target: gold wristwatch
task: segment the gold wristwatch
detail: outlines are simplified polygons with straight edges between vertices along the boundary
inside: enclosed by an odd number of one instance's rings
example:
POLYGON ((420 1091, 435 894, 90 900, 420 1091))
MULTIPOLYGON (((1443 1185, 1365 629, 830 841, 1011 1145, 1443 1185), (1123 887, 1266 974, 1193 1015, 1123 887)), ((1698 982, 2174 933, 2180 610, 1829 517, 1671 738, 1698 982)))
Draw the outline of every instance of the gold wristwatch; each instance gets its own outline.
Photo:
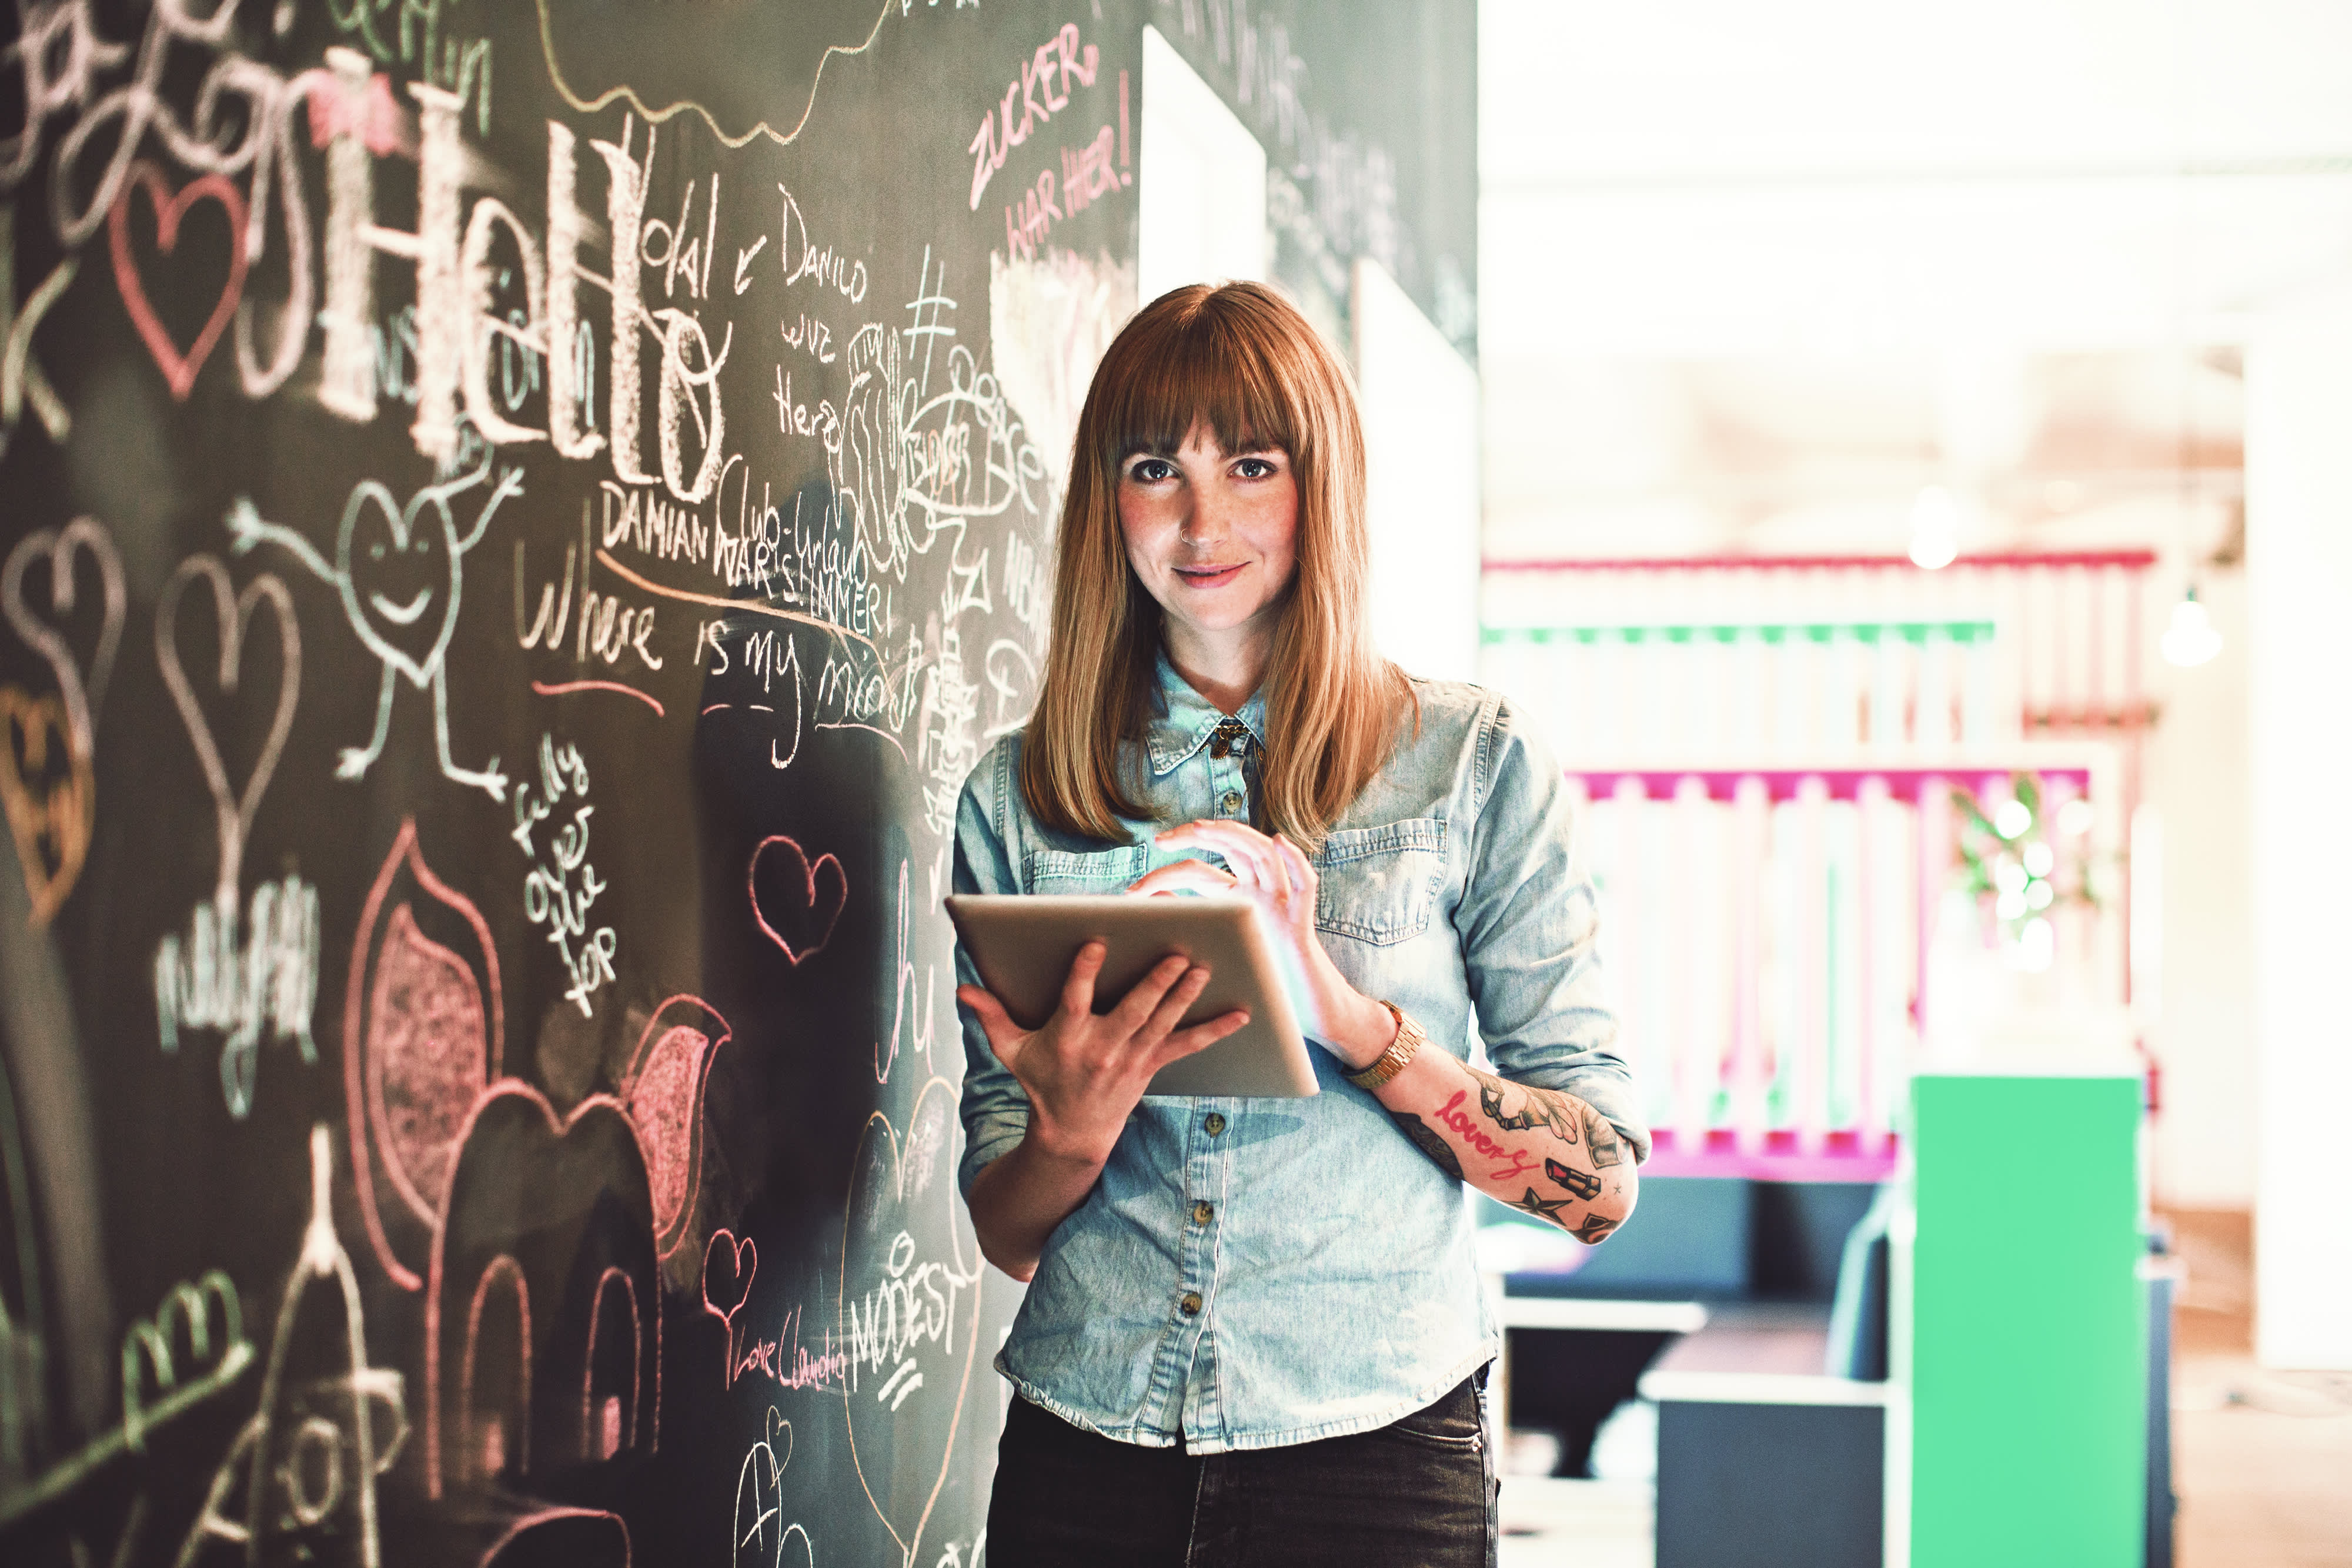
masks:
POLYGON ((1427 1037, 1414 1020, 1393 1003, 1382 1000, 1381 1004, 1396 1020, 1396 1036, 1387 1050, 1367 1068, 1347 1074, 1351 1082, 1368 1091, 1377 1090, 1398 1075, 1427 1041, 1427 1037))

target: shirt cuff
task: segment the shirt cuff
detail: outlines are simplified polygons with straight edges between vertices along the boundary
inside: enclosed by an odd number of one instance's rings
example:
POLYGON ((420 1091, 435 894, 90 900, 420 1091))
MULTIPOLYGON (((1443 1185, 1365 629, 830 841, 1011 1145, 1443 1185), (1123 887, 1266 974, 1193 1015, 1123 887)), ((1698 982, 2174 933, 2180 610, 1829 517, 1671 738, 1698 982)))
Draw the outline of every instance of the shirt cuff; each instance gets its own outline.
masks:
POLYGON ((973 1183, 982 1169, 1016 1146, 1025 1135, 1028 1120, 1024 1110, 985 1114, 971 1130, 959 1169, 959 1186, 968 1203, 973 1183))

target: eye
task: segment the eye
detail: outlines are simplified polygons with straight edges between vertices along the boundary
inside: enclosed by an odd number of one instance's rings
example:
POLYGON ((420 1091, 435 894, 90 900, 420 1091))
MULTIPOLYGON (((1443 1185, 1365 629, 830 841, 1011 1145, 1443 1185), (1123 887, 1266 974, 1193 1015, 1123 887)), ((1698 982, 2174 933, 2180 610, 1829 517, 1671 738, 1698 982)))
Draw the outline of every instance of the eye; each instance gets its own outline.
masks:
POLYGON ((1134 462, 1128 470, 1128 476, 1133 481, 1147 485, 1158 483, 1173 476, 1176 471, 1167 460, 1154 456, 1145 456, 1134 462))
POLYGON ((1234 466, 1235 476, 1245 479, 1261 479, 1274 477, 1279 471, 1275 464, 1265 457, 1252 456, 1240 459, 1234 466))

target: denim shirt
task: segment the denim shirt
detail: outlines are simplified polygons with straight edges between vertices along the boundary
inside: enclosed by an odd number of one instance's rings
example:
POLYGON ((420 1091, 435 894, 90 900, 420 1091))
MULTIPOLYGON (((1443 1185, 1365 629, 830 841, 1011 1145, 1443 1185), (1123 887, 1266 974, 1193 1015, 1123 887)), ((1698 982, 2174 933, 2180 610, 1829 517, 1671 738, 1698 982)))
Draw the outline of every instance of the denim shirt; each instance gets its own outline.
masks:
MULTIPOLYGON (((1093 1190, 1051 1235, 996 1366, 1022 1396, 1075 1425, 1124 1441, 1204 1453, 1268 1448, 1371 1429, 1427 1406, 1497 1353, 1497 1336, 1476 1271, 1468 1195, 1396 1128, 1385 1109, 1318 1046, 1318 1095, 1302 1100, 1147 1096, 1130 1118, 1093 1190)), ((1503 1077, 1574 1093, 1606 1116, 1643 1159, 1650 1147, 1595 959, 1596 901, 1571 832, 1570 801, 1552 757, 1498 695, 1465 684, 1414 682, 1420 716, 1314 856, 1319 883, 1317 925, 1335 967, 1363 995, 1393 1002, 1421 1024, 1433 1046, 1467 1060, 1476 1039, 1503 1077)), ((1018 785, 1019 735, 1001 738, 967 780, 959 805, 952 883, 961 893, 1045 894, 1114 892, 1177 855, 1150 844, 1155 830, 1196 819, 1249 817, 1244 752, 1264 743, 1264 703, 1255 695, 1237 716, 1252 737, 1242 747, 1210 744, 1224 717, 1161 659, 1162 713, 1129 764, 1153 814, 1122 844, 1056 834, 1030 815, 1018 785)), ((961 1187, 1024 1135, 1027 1098, 966 1010, 961 1187)), ((978 983, 969 955, 958 948, 959 980, 978 983)))

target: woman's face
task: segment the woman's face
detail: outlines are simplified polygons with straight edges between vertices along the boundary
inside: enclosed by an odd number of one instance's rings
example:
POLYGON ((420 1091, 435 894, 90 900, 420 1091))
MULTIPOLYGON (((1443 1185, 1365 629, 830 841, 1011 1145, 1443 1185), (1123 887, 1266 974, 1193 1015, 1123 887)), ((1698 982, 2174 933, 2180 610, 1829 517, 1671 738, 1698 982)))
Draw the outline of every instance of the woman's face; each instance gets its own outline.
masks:
POLYGON ((1128 559, 1148 592, 1163 609, 1171 653, 1199 667, 1230 664, 1236 655, 1263 663, 1296 569, 1298 495, 1289 455, 1278 447, 1224 454, 1206 423, 1196 422, 1172 458, 1137 453, 1121 463, 1117 504, 1128 559))

